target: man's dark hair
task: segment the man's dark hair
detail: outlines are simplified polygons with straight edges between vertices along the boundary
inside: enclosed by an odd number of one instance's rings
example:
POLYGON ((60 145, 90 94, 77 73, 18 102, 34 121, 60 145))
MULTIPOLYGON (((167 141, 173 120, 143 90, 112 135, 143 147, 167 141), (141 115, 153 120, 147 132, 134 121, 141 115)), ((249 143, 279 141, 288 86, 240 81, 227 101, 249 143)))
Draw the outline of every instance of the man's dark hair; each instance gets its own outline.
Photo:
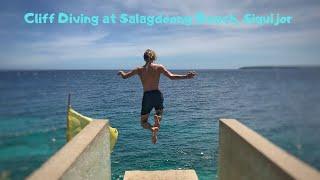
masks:
POLYGON ((156 53, 152 50, 151 49, 147 49, 144 54, 144 59, 146 62, 153 61, 157 59, 156 53))

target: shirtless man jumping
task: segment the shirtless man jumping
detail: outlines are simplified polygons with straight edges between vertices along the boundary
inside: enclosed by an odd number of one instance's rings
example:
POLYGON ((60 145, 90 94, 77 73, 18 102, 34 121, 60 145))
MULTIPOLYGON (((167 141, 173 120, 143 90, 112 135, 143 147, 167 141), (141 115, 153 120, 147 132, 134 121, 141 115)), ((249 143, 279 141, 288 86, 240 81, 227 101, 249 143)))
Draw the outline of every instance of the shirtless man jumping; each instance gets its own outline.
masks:
POLYGON ((156 54, 153 50, 147 49, 144 54, 145 65, 137 68, 126 73, 120 70, 118 73, 123 79, 129 78, 135 75, 139 75, 143 88, 144 92, 142 101, 141 116, 141 126, 146 129, 149 129, 152 133, 152 142, 154 145, 157 141, 157 133, 160 128, 160 122, 162 117, 163 109, 164 109, 163 104, 164 99, 162 94, 159 89, 159 85, 160 75, 163 74, 172 80, 189 79, 193 78, 197 74, 194 72, 189 72, 185 75, 174 74, 167 70, 163 65, 153 63, 157 59, 156 54), (153 108, 155 109, 156 113, 154 116, 154 122, 155 120, 153 127, 148 121, 149 115, 153 108))

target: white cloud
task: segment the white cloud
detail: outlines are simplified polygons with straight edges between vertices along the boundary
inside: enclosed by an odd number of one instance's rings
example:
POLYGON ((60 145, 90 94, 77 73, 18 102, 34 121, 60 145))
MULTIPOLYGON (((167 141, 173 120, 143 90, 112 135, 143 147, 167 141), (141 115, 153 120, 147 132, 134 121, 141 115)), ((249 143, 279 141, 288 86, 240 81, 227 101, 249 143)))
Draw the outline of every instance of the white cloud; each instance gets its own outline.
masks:
POLYGON ((43 64, 53 62, 58 60, 67 63, 71 61, 79 60, 102 59, 109 60, 117 58, 124 58, 141 57, 145 49, 152 48, 156 50, 160 57, 177 56, 186 56, 189 54, 227 54, 231 53, 239 54, 251 52, 254 53, 263 53, 267 51, 275 56, 282 53, 283 50, 287 50, 291 48, 298 48, 306 44, 310 41, 320 40, 318 35, 320 31, 309 31, 311 32, 271 33, 258 34, 254 33, 240 33, 227 36, 217 36, 213 34, 203 34, 195 33, 183 34, 172 36, 160 35, 138 40, 135 42, 130 43, 122 42, 96 43, 101 38, 108 38, 108 33, 104 34, 98 33, 81 36, 78 35, 66 37, 61 37, 56 39, 46 40, 29 45, 29 43, 21 44, 19 49, 24 51, 24 53, 19 51, 15 54, 9 54, 8 59, 18 58, 20 63, 25 62, 37 64, 43 64))
MULTIPOLYGON (((284 53, 291 52, 290 59, 295 57, 291 54, 296 54, 300 53, 299 58, 304 55, 312 58, 308 61, 315 61, 311 56, 315 56, 315 52, 311 53, 299 49, 314 44, 319 45, 319 40, 320 28, 316 25, 310 26, 309 22, 320 19, 319 9, 320 5, 308 5, 308 3, 303 4, 296 0, 286 6, 283 1, 254 1, 250 0, 244 1, 226 0, 228 1, 208 0, 199 1, 187 0, 182 2, 177 0, 168 1, 158 0, 153 1, 141 0, 126 0, 114 2, 104 1, 86 1, 82 0, 75 6, 71 6, 67 3, 68 10, 81 11, 85 6, 87 14, 108 14, 116 12, 125 12, 130 11, 145 14, 156 15, 164 11, 167 15, 192 15, 196 12, 201 11, 209 15, 227 15, 231 13, 237 15, 241 15, 249 11, 253 11, 264 15, 274 9, 281 13, 292 16, 296 19, 295 24, 286 26, 283 30, 275 28, 271 30, 265 30, 270 27, 241 25, 233 26, 196 26, 187 28, 182 26, 167 26, 171 29, 163 33, 165 28, 151 28, 140 26, 130 26, 127 33, 122 28, 117 29, 107 26, 97 26, 93 32, 82 26, 80 31, 75 30, 72 35, 63 33, 40 39, 47 33, 39 31, 22 32, 18 29, 16 33, 25 34, 26 36, 37 37, 37 40, 33 42, 27 41, 28 42, 19 41, 11 48, 15 51, 7 52, 1 52, 2 56, 1 65, 6 67, 43 66, 55 62, 59 62, 68 64, 83 59, 100 59, 113 60, 117 58, 125 58, 140 57, 146 48, 152 48, 156 50, 160 57, 181 56, 186 56, 189 54, 224 54, 228 55, 234 53, 243 54, 242 59, 250 56, 250 53, 256 54, 269 52, 269 57, 276 58, 281 56, 283 58, 290 56, 284 53), (121 34, 114 37, 115 32, 120 32, 125 36, 128 33, 135 36, 121 39, 121 34), (301 4, 303 8, 296 7, 301 4), (300 30, 295 28, 300 26, 300 30), (143 35, 148 33, 148 37, 143 35)), ((4 36, 11 33, 2 29, 0 33, 4 36)))

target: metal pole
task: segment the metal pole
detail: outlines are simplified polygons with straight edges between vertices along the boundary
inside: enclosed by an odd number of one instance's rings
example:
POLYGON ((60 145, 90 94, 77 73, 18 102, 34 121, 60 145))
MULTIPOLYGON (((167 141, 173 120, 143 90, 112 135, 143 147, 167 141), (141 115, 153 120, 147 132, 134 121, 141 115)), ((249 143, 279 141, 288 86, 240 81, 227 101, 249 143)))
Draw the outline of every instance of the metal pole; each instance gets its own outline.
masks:
POLYGON ((69 111, 71 107, 71 93, 69 93, 68 96, 68 102, 67 106, 66 121, 67 126, 66 133, 66 138, 68 141, 68 132, 67 134, 69 127, 69 120, 68 119, 69 115, 69 111))

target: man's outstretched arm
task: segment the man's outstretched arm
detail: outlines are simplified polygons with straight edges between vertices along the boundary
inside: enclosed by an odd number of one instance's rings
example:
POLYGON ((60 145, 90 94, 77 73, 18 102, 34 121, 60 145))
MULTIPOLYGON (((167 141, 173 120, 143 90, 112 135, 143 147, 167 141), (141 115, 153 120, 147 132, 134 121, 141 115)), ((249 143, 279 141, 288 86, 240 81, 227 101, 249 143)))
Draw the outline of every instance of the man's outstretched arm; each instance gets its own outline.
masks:
POLYGON ((137 74, 138 74, 138 68, 135 69, 130 71, 126 73, 123 71, 119 71, 117 75, 119 75, 124 79, 130 78, 131 77, 137 74))
POLYGON ((170 79, 173 80, 187 79, 191 79, 192 78, 196 75, 198 75, 194 72, 189 72, 185 75, 180 75, 172 73, 163 66, 161 66, 161 73, 162 73, 170 79))

